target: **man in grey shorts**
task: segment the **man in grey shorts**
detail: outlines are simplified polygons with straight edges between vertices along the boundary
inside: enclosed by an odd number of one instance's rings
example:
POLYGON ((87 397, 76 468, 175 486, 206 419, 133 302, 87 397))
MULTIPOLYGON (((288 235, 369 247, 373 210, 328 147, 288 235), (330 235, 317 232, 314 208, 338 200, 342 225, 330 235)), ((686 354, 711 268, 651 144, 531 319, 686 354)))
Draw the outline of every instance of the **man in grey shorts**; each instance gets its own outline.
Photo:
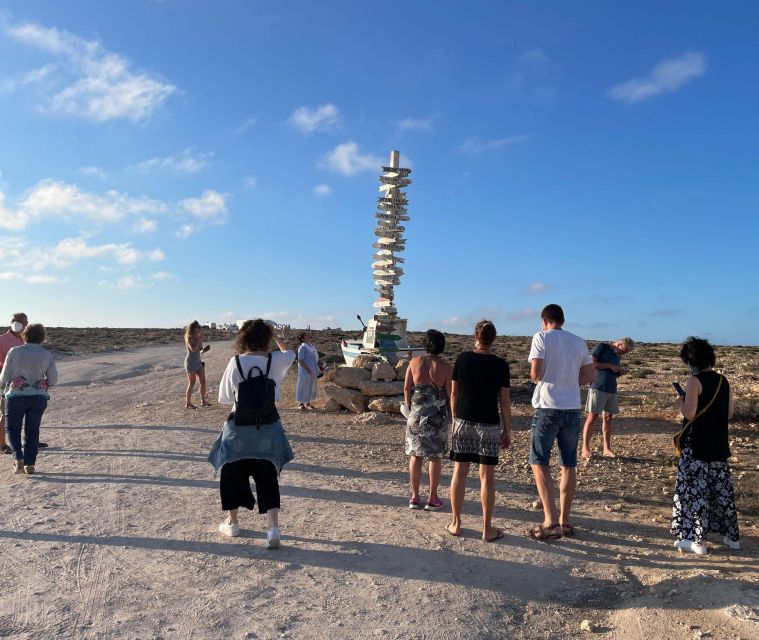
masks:
POLYGON ((627 336, 616 341, 608 343, 599 343, 592 352, 593 361, 596 372, 596 378, 588 392, 586 407, 587 417, 583 431, 583 444, 582 455, 586 460, 592 457, 590 445, 594 425, 599 415, 602 415, 603 455, 612 458, 616 457, 611 447, 611 433, 613 416, 619 412, 617 393, 617 378, 627 372, 621 365, 621 357, 631 351, 634 347, 634 341, 627 336))

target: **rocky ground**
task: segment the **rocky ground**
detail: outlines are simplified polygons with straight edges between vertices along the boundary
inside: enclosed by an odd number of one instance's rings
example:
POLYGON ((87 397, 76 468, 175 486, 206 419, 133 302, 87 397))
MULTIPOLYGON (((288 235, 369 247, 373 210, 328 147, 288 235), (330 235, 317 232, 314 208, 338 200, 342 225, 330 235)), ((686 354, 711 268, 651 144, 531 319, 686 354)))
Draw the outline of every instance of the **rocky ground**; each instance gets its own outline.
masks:
MULTIPOLYGON (((408 512, 402 420, 376 414, 301 413, 294 408, 292 375, 286 380, 282 415, 297 456, 282 475, 284 548, 274 553, 263 548, 263 517, 244 513, 242 538, 224 539, 215 530, 220 519, 216 483, 205 457, 226 413, 222 406, 195 412, 182 409, 183 380, 181 335, 175 331, 51 330, 51 344, 61 355, 61 386, 56 388, 42 429, 52 448, 40 455, 38 476, 0 476, 0 636, 19 638, 569 638, 593 635, 609 638, 759 638, 759 528, 757 431, 757 348, 719 348, 719 365, 732 381, 739 399, 739 415, 732 425, 733 463, 744 549, 736 554, 712 543, 709 557, 682 556, 672 548, 668 527, 675 470, 671 437, 677 426, 669 382, 686 377, 673 345, 642 345, 627 359, 633 374, 622 379, 623 410, 615 440, 618 460, 596 458, 580 468, 575 523, 579 537, 546 544, 524 539, 522 529, 540 519, 532 477, 526 463, 531 408, 526 373, 527 338, 500 338, 496 349, 510 361, 516 389, 514 442, 499 464, 496 524, 505 528, 507 537, 490 545, 478 540, 478 483, 471 477, 465 509, 465 536, 457 540, 445 534, 446 513, 408 512)), ((226 336, 205 356, 212 395, 231 352, 226 336)), ((316 337, 326 359, 337 359, 340 334, 333 332, 316 337)), ((451 356, 469 345, 468 337, 448 336, 451 356)), ((443 486, 450 480, 445 464, 443 486)))

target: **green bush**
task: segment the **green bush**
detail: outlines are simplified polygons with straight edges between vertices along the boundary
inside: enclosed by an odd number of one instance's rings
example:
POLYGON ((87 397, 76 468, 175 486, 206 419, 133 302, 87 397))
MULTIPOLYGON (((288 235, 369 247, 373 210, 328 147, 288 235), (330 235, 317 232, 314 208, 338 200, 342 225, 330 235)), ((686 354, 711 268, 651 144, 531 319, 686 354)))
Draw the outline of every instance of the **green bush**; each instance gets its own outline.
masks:
POLYGON ((644 379, 656 373, 653 369, 644 368, 640 369, 635 369, 629 373, 629 377, 635 379, 644 379))

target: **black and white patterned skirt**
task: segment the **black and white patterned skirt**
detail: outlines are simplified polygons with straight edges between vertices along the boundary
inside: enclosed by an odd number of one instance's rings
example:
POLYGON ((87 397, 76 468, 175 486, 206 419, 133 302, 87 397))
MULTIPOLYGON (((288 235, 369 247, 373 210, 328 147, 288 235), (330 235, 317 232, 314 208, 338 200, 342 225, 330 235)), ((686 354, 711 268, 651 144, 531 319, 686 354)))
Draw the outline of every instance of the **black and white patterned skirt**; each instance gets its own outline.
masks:
POLYGON ((450 459, 454 461, 476 463, 484 465, 498 465, 502 427, 500 423, 494 424, 473 422, 456 418, 453 425, 450 459))
POLYGON ((727 462, 705 462, 694 459, 687 439, 681 451, 678 468, 674 498, 671 532, 679 540, 689 540, 699 544, 705 543, 708 532, 716 532, 735 541, 739 540, 737 513, 730 469, 727 462))

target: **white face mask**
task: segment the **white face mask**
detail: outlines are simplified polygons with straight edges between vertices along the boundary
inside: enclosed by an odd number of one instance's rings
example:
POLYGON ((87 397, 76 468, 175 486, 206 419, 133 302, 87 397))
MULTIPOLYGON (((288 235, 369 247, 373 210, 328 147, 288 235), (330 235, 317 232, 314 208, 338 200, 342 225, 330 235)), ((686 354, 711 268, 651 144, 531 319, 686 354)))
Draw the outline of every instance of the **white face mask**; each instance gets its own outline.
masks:
POLYGON ((24 328, 24 326, 21 322, 17 321, 13 321, 11 325, 11 330, 16 333, 17 333, 21 332, 24 328))

